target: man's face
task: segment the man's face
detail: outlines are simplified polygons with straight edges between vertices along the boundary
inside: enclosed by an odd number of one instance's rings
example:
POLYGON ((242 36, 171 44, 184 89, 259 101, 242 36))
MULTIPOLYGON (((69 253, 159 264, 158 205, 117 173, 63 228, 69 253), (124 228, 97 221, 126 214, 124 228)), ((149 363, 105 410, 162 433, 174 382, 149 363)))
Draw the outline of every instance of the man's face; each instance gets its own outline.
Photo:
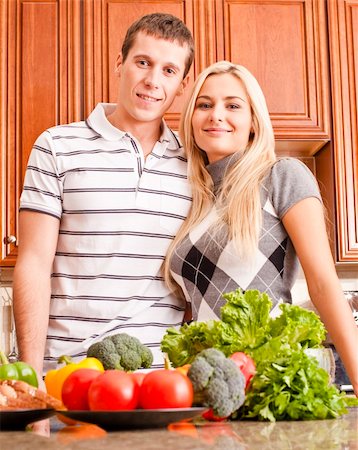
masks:
POLYGON ((118 108, 124 126, 129 126, 145 122, 160 121, 164 114, 169 108, 177 95, 181 95, 188 79, 183 80, 186 59, 189 51, 187 45, 182 46, 177 43, 154 37, 141 32, 136 37, 124 63, 120 56, 117 62, 117 68, 120 78, 120 90, 118 108))

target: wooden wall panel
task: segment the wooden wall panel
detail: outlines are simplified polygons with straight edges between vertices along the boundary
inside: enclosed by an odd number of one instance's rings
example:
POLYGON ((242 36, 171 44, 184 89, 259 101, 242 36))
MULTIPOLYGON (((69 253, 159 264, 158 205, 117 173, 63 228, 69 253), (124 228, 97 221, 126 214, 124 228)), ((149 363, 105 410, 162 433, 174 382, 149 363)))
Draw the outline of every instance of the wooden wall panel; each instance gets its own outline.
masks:
MULTIPOLYGON (((299 120, 308 120, 308 107, 309 99, 306 87, 309 83, 307 69, 307 57, 305 53, 306 37, 303 7, 303 3, 287 4, 276 3, 264 4, 260 2, 242 3, 229 2, 227 6, 228 33, 226 39, 230 54, 229 59, 245 66, 257 76, 259 83, 263 86, 272 118, 282 120, 289 111, 299 120)), ((316 121, 316 115, 314 110, 312 120, 316 121)))
POLYGON ((0 130, 1 152, 0 164, 1 184, 1 222, 0 226, 1 244, 1 266, 14 265, 16 256, 16 244, 6 242, 9 236, 17 237, 19 200, 22 189, 24 176, 29 156, 34 142, 41 132, 54 125, 80 119, 82 112, 82 94, 80 78, 80 18, 81 2, 69 2, 61 0, 2 0, 0 6, 1 42, 0 70, 1 76, 0 102, 1 120, 0 130))
POLYGON ((17 133, 18 141, 16 147, 16 152, 19 158, 21 167, 18 180, 19 185, 22 185, 28 159, 33 143, 39 134, 47 128, 57 123, 57 69, 56 65, 57 61, 56 49, 57 45, 57 6, 55 2, 30 3, 24 2, 21 6, 21 12, 18 16, 17 31, 18 50, 17 55, 17 65, 16 108, 18 116, 17 127, 17 133))
POLYGON ((58 6, 58 14, 57 33, 58 37, 57 48, 57 71, 58 87, 57 91, 58 117, 57 124, 69 123, 83 119, 83 62, 82 23, 83 5, 82 1, 64 0, 57 0, 58 6))
POLYGON ((195 43, 195 77, 204 69, 209 65, 221 59, 222 59, 219 55, 223 54, 222 48, 223 44, 222 34, 220 40, 216 37, 222 33, 222 5, 216 1, 218 0, 196 0, 193 4, 193 8, 194 26, 193 35, 195 43))
POLYGON ((39 133, 45 128, 54 124, 56 119, 55 103, 56 81, 54 75, 52 54, 56 45, 56 19, 57 11, 55 2, 42 2, 8 1, 1 5, 2 21, 5 27, 4 50, 2 60, 3 66, 1 71, 3 75, 2 82, 7 86, 6 95, 0 100, 5 112, 3 125, 1 130, 4 135, 4 141, 1 172, 5 177, 4 207, 1 214, 6 218, 1 230, 2 242, 2 265, 13 264, 16 253, 16 247, 15 242, 7 242, 8 237, 17 236, 19 199, 28 157, 33 143, 39 133), (46 39, 40 34, 39 30, 45 31, 46 39))
POLYGON ((15 5, 1 0, 0 5, 0 77, 0 172, 0 181, 1 185, 0 196, 1 218, 0 228, 1 236, 1 264, 4 265, 6 258, 11 260, 11 254, 13 247, 6 243, 5 237, 15 233, 15 218, 9 213, 16 203, 16 184, 14 176, 16 164, 14 143, 15 139, 15 112, 14 101, 10 102, 11 97, 11 93, 15 91, 15 79, 14 75, 15 65, 14 57, 15 51, 15 18, 13 12, 15 5))
POLYGON ((313 154, 330 139, 328 67, 324 1, 320 0, 251 0, 224 0, 224 21, 225 31, 224 58, 246 66, 256 77, 265 93, 277 140, 292 140, 288 152, 294 145, 294 141, 304 140, 311 141, 311 150, 305 141, 304 148, 298 143, 297 154, 308 155, 313 154))
POLYGON ((331 62, 332 102, 333 122, 333 138, 336 196, 337 258, 338 262, 343 264, 358 261, 358 116, 357 112, 358 104, 358 48, 358 0, 343 0, 339 1, 329 0, 328 4, 331 62))

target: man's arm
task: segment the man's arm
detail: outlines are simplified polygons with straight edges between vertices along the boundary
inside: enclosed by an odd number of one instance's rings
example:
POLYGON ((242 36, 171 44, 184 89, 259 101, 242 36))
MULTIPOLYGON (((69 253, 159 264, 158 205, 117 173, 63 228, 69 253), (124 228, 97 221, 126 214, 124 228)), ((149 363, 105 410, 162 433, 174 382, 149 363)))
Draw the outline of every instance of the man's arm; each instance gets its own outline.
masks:
POLYGON ((47 214, 29 211, 21 211, 19 215, 19 242, 17 262, 14 270, 13 293, 13 301, 16 332, 20 359, 29 363, 37 372, 40 380, 42 375, 45 343, 49 318, 49 304, 51 292, 51 271, 57 244, 59 228, 59 220, 47 214))

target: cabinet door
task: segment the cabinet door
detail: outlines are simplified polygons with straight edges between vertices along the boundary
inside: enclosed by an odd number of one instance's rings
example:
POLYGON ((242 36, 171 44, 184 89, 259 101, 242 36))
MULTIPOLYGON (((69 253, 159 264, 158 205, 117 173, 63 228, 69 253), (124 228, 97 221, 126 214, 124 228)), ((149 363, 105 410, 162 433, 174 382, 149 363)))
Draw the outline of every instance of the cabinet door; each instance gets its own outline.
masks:
POLYGON ((328 0, 328 9, 331 63, 333 131, 333 146, 336 192, 337 259, 338 263, 358 262, 358 115, 357 111, 358 101, 358 0, 328 0))
POLYGON ((16 258, 16 239, 18 227, 18 216, 19 200, 28 159, 33 144, 38 135, 47 128, 57 124, 80 119, 81 108, 80 69, 80 2, 56 0, 3 0, 0 4, 1 49, 6 49, 0 53, 0 136, 1 220, 0 225, 1 247, 1 266, 13 266, 16 258))
MULTIPOLYGON (((166 0, 139 0, 135 2, 128 0, 85 0, 84 5, 84 60, 85 82, 84 86, 85 92, 85 115, 88 115, 98 102, 109 102, 116 103, 118 98, 118 81, 115 71, 115 63, 128 27, 136 20, 143 15, 158 12, 169 13, 181 18, 193 33, 193 0, 181 0, 176 1, 166 0)), ((169 125, 177 130, 181 108, 186 96, 182 96, 175 101, 165 117, 169 125)), ((188 91, 193 82, 194 76, 194 67, 190 73, 190 84, 188 91)))
POLYGON ((223 22, 224 30, 218 31, 217 41, 224 40, 219 46, 222 50, 222 58, 244 65, 256 76, 265 94, 278 145, 278 150, 294 156, 311 156, 330 139, 329 104, 329 88, 325 0, 222 0, 223 8, 223 22))

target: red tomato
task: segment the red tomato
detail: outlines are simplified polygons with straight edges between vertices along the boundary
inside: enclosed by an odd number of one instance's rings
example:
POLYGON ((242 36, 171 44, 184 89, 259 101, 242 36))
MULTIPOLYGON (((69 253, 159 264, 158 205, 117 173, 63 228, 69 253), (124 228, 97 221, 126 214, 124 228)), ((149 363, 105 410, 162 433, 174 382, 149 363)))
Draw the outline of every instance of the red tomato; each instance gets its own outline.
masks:
POLYGON ((75 371, 70 374, 65 380, 62 386, 62 401, 66 408, 70 410, 89 410, 88 399, 88 391, 91 384, 93 380, 101 374, 98 370, 86 368, 82 368, 75 371))
POLYGON ((247 389, 251 379, 254 375, 256 372, 256 367, 253 359, 249 356, 243 352, 234 352, 229 358, 233 360, 239 369, 240 369, 244 376, 246 381, 246 385, 245 388, 247 389))
POLYGON ((178 371, 174 370, 160 369, 148 373, 144 379, 140 391, 140 403, 143 409, 184 408, 191 407, 192 405, 194 393, 192 384, 189 378, 178 371))
MULTIPOLYGON (((140 390, 140 388, 144 379, 146 375, 146 373, 140 372, 132 372, 134 373, 130 373, 131 377, 133 378, 135 382, 138 386, 140 390)), ((138 408, 142 408, 140 401, 140 395, 139 397, 137 407, 138 408)))
POLYGON ((218 422, 223 421, 227 419, 227 417, 219 417, 215 415, 214 414, 213 409, 209 409, 209 410, 202 413, 202 417, 207 420, 209 421, 213 421, 218 422))
POLYGON ((141 386, 144 379, 146 375, 146 373, 140 372, 132 372, 134 373, 130 373, 130 374, 136 383, 137 383, 139 387, 141 386))
POLYGON ((90 410, 132 410, 137 407, 139 395, 139 386, 131 375, 121 370, 108 370, 99 375, 92 383, 88 392, 88 399, 90 410))

